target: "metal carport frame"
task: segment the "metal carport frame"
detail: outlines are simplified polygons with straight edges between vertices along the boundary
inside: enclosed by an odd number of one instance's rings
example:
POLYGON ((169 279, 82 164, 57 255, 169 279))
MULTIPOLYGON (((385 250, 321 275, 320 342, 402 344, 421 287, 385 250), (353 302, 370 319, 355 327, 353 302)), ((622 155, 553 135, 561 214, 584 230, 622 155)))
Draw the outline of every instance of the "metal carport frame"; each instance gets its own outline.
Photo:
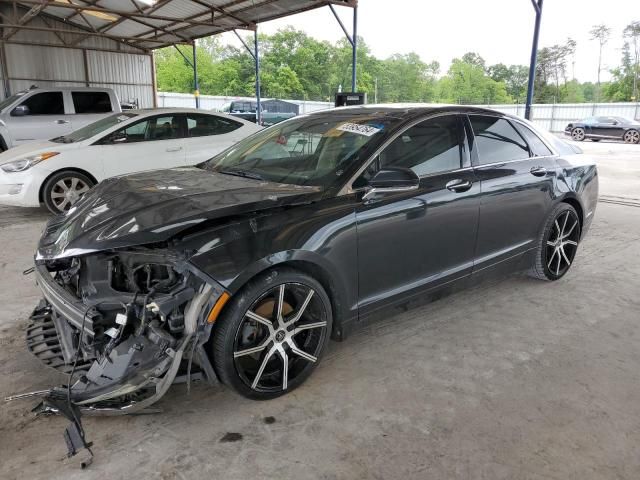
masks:
POLYGON ((258 103, 257 119, 260 119, 260 96, 257 27, 259 23, 330 5, 335 15, 334 5, 354 8, 354 35, 349 39, 353 49, 353 65, 352 86, 355 90, 356 60, 356 17, 357 0, 0 0, 0 4, 12 5, 12 15, 0 10, 0 50, 19 30, 54 33, 58 38, 73 36, 68 42, 62 41, 65 47, 76 48, 91 39, 103 38, 118 42, 140 52, 149 54, 152 50, 173 45, 192 45, 193 61, 189 62, 194 69, 194 91, 197 107, 199 102, 196 54, 196 39, 239 29, 254 31, 254 55, 256 70, 256 95, 258 103), (74 29, 69 31, 50 24, 51 19, 74 29), (32 24, 35 18, 43 19, 45 26, 32 24))

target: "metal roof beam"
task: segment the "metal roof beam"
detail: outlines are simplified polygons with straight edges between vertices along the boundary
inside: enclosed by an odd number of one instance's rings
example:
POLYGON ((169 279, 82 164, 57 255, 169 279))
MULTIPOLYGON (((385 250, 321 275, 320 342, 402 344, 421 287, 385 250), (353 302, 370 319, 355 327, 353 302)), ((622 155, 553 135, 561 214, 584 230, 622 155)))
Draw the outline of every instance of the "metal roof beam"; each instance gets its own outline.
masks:
MULTIPOLYGON (((251 24, 256 25, 251 22, 247 20, 240 17, 236 16, 232 13, 229 13, 222 8, 211 5, 204 2, 200 0, 190 0, 190 1, 206 8, 213 14, 214 12, 218 12, 225 16, 228 16, 239 22, 243 24, 249 25, 251 24)), ((212 20, 213 22, 213 17, 212 20)))
MULTIPOLYGON (((128 19, 128 18, 121 15, 119 19, 98 29, 100 31, 105 32, 111 29, 120 24, 128 19)), ((173 0, 163 0, 158 2, 152 7, 146 10, 146 17, 149 18, 149 15, 162 6, 163 6, 172 1, 173 0)))
MULTIPOLYGON (((237 10, 233 12, 233 15, 241 14, 243 12, 248 11, 255 8, 259 8, 281 0, 265 0, 260 3, 254 3, 246 7, 237 10)), ((239 25, 227 28, 226 31, 228 31, 234 28, 243 28, 255 31, 255 27, 256 23, 254 21, 249 25, 244 25, 246 26, 239 25)), ((247 0, 237 0, 216 8, 226 9, 236 4, 245 2, 247 0)), ((231 19, 231 14, 227 13, 224 13, 215 18, 215 20, 219 20, 223 18, 230 17, 231 19)), ((181 27, 174 30, 175 31, 179 31, 184 30, 188 28, 188 27, 181 27)), ((203 15, 201 12, 200 14, 189 17, 187 18, 196 18, 203 15)), ((172 26, 184 22, 176 21, 172 26)), ((315 6, 312 8, 316 8, 325 4, 320 4, 322 5, 315 6)))
POLYGON ((256 59, 256 56, 253 50, 251 50, 242 37, 238 34, 236 30, 234 28, 233 32, 237 37, 248 52, 253 58, 255 62, 256 59))
MULTIPOLYGON (((167 44, 166 40, 159 40, 151 38, 144 38, 107 35, 102 33, 90 32, 78 32, 66 31, 63 33, 70 34, 88 36, 93 36, 107 38, 118 42, 129 41, 134 43, 137 42, 148 42, 166 45, 167 44)), ((3 23, 0 23, 0 28, 15 28, 34 31, 54 32, 58 32, 61 30, 55 28, 35 27, 28 25, 19 25, 3 23)), ((175 42, 181 44, 191 44, 191 42, 175 42)), ((74 24, 73 26, 78 26, 74 24)))
MULTIPOLYGON (((17 23, 20 26, 24 25, 28 23, 40 13, 45 7, 45 5, 41 4, 39 5, 35 5, 18 20, 17 23)), ((17 28, 12 29, 1 38, 6 41, 19 31, 19 27, 15 27, 17 28)))
MULTIPOLYGON (((141 18, 149 20, 154 20, 177 23, 187 23, 193 26, 203 26, 214 27, 217 26, 209 22, 205 22, 194 20, 194 18, 201 17, 208 12, 202 12, 183 19, 179 18, 145 13, 117 10, 105 8, 95 5, 80 6, 75 4, 61 3, 54 2, 51 0, 45 0, 45 4, 38 0, 18 0, 17 3, 22 6, 40 6, 44 5, 43 11, 48 7, 76 10, 80 10, 84 12, 95 12, 109 15, 109 14, 127 18, 128 19, 137 18, 141 18)), ((16 3, 14 0, 0 0, 0 3, 16 3)), ((64 21, 66 18, 59 18, 59 21, 64 21)), ((66 17, 67 20, 76 14, 66 17)))

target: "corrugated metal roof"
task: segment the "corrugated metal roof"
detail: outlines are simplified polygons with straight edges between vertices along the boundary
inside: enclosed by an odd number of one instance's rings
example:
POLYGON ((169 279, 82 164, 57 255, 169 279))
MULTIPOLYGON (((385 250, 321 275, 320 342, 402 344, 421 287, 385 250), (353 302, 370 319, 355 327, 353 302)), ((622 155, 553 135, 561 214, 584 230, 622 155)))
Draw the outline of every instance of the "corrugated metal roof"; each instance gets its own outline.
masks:
POLYGON ((353 7, 357 5, 357 0, 102 0, 98 3, 93 0, 17 0, 17 4, 29 10, 29 16, 22 12, 13 20, 3 17, 0 24, 1 28, 32 32, 58 32, 62 30, 57 23, 50 26, 34 25, 32 18, 51 18, 64 21, 68 25, 84 30, 88 37, 111 39, 148 50, 179 43, 189 43, 198 38, 213 35, 234 29, 254 29, 257 23, 284 17, 331 4, 353 7))

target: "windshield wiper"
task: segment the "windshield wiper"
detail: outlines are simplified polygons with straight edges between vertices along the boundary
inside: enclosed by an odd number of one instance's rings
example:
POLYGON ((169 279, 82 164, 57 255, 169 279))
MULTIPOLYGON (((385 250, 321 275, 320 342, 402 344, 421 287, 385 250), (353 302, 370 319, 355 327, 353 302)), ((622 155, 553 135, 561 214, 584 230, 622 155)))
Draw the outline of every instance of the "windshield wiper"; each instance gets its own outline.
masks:
POLYGON ((228 168, 224 169, 217 170, 218 174, 219 173, 247 178, 264 181, 265 179, 257 173, 239 169, 228 168))

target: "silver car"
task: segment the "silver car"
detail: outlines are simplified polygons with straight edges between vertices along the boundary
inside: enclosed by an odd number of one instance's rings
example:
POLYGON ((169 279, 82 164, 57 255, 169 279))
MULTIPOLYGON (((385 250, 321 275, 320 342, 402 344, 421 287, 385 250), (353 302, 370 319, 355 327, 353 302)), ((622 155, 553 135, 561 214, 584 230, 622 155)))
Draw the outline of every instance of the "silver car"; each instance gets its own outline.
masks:
POLYGON ((19 92, 0 102, 0 151, 31 141, 49 139, 62 136, 107 116, 121 111, 120 103, 116 94, 112 89, 104 88, 72 87, 58 87, 44 88, 32 87, 31 89, 19 92))

